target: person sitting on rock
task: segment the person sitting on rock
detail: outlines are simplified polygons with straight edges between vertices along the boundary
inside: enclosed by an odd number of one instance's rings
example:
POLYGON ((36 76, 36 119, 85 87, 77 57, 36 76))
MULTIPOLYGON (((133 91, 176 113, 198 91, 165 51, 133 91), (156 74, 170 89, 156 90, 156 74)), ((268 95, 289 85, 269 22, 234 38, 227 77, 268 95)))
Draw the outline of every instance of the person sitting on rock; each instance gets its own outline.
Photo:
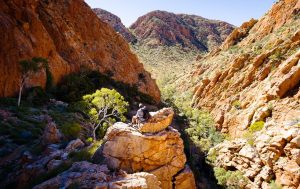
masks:
POLYGON ((150 116, 149 111, 148 111, 146 106, 144 106, 141 102, 139 105, 139 108, 135 116, 133 116, 132 121, 132 123, 137 125, 146 121, 150 118, 150 116))

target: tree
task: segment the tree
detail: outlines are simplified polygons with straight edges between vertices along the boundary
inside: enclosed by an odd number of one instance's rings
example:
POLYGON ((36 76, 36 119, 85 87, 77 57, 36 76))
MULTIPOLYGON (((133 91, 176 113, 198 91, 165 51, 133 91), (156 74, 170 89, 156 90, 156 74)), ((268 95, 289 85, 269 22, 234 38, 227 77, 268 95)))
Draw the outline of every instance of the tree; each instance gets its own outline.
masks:
POLYGON ((110 125, 118 119, 123 121, 127 119, 125 117, 124 115, 127 111, 128 102, 125 101, 123 96, 115 90, 113 88, 112 90, 105 88, 100 89, 102 90, 97 90, 96 92, 92 94, 86 95, 83 97, 83 101, 85 105, 85 111, 91 122, 90 126, 92 131, 92 135, 94 142, 96 139, 96 130, 101 126, 106 123, 110 125))
POLYGON ((23 60, 19 62, 20 67, 21 71, 21 76, 19 92, 18 103, 18 107, 20 106, 22 93, 24 87, 29 77, 34 74, 41 70, 42 68, 46 68, 48 65, 48 60, 40 57, 35 57, 30 60, 23 60))

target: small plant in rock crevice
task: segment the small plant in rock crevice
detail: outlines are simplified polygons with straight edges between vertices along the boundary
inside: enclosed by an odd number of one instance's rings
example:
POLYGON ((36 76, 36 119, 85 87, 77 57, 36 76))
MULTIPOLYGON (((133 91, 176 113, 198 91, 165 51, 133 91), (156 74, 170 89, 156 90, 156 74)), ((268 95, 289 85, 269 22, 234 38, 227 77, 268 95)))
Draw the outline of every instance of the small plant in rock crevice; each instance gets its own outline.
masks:
POLYGON ((262 130, 264 127, 265 122, 263 121, 258 121, 254 123, 250 125, 250 126, 247 131, 243 134, 243 138, 247 140, 248 143, 252 146, 254 146, 255 138, 255 133, 262 130))
POLYGON ((237 110, 241 109, 241 102, 238 100, 236 100, 232 102, 232 106, 236 108, 237 110))

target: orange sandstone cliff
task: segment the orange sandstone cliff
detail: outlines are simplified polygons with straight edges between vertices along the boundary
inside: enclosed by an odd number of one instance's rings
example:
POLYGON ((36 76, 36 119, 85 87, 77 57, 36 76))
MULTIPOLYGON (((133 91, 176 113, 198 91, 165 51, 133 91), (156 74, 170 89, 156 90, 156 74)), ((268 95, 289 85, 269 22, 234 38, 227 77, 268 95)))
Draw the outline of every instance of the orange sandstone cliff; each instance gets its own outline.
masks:
MULTIPOLYGON (((194 96, 193 103, 195 107, 206 109, 212 112, 219 127, 223 132, 227 132, 236 137, 255 121, 265 121, 268 117, 272 118, 272 114, 267 112, 268 107, 275 112, 276 106, 285 103, 293 103, 299 100, 299 84, 300 80, 299 73, 300 34, 299 27, 300 23, 299 14, 299 5, 298 0, 281 0, 275 4, 270 11, 257 22, 255 20, 251 20, 235 30, 227 39, 219 49, 212 52, 208 55, 197 62, 197 67, 191 77, 198 80, 197 84, 194 90, 194 96)), ((290 119, 286 116, 281 116, 282 119, 290 119)))
MULTIPOLYGON (((149 73, 144 70, 143 65, 139 62, 137 58, 130 50, 126 41, 110 27, 99 19, 89 6, 82 0, 71 0, 67 1, 53 0, 6 0, 0 2, 0 76, 0 97, 12 96, 16 94, 19 86, 20 72, 18 65, 18 61, 25 59, 29 59, 36 56, 47 58, 49 62, 50 69, 53 75, 55 83, 59 82, 62 77, 72 72, 78 72, 82 66, 97 70, 103 73, 110 73, 113 79, 128 84, 137 86, 140 91, 153 97, 156 101, 160 101, 160 92, 155 82, 151 77, 149 73), (142 75, 144 79, 139 79, 142 75)), ((45 86, 45 74, 41 72, 30 79, 29 86, 45 86)))
POLYGON ((239 171, 249 180, 244 183, 240 182, 240 188, 269 189, 272 182, 283 188, 296 189, 300 186, 300 79, 300 16, 300 0, 279 0, 259 21, 252 20, 244 24, 230 35, 220 48, 197 61, 197 68, 188 77, 198 81, 194 88, 193 107, 205 109, 211 112, 216 122, 216 127, 221 131, 229 134, 231 140, 226 140, 209 151, 215 156, 214 165, 232 171, 239 171))

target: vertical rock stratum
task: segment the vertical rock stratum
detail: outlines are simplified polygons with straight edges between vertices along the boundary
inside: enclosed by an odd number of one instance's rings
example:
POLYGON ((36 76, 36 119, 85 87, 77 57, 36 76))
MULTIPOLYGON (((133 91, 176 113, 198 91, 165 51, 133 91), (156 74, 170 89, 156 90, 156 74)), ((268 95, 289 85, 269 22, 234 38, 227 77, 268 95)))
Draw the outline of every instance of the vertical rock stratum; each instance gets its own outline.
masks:
MULTIPOLYGON (((0 1, 0 22, 1 26, 0 31, 0 72, 1 76, 0 81, 0 96, 10 96, 15 95, 19 88, 20 71, 18 65, 18 61, 36 56, 47 58, 49 62, 50 69, 54 77, 55 83, 59 82, 62 77, 72 72, 77 72, 84 66, 101 72, 110 76, 116 80, 128 84, 137 86, 140 91, 153 97, 156 101, 160 101, 160 92, 150 74, 144 70, 143 65, 139 63, 137 57, 132 53, 126 41, 109 26, 100 20, 88 5, 82 0, 61 1, 57 0, 50 1, 44 0, 10 0, 10 1, 0 1)), ((45 73, 40 73, 30 79, 30 86, 38 85, 45 86, 45 73)))
POLYGON ((300 181, 300 149, 298 144, 300 131, 300 111, 299 107, 300 101, 300 27, 300 0, 280 0, 258 21, 254 20, 244 23, 241 27, 234 30, 221 47, 197 61, 197 67, 188 77, 198 82, 194 88, 193 106, 210 111, 215 119, 217 128, 221 131, 230 135, 233 140, 224 142, 214 149, 217 154, 216 165, 227 170, 239 170, 250 180, 250 184, 242 188, 268 188, 271 181, 286 188, 298 189, 300 181))

